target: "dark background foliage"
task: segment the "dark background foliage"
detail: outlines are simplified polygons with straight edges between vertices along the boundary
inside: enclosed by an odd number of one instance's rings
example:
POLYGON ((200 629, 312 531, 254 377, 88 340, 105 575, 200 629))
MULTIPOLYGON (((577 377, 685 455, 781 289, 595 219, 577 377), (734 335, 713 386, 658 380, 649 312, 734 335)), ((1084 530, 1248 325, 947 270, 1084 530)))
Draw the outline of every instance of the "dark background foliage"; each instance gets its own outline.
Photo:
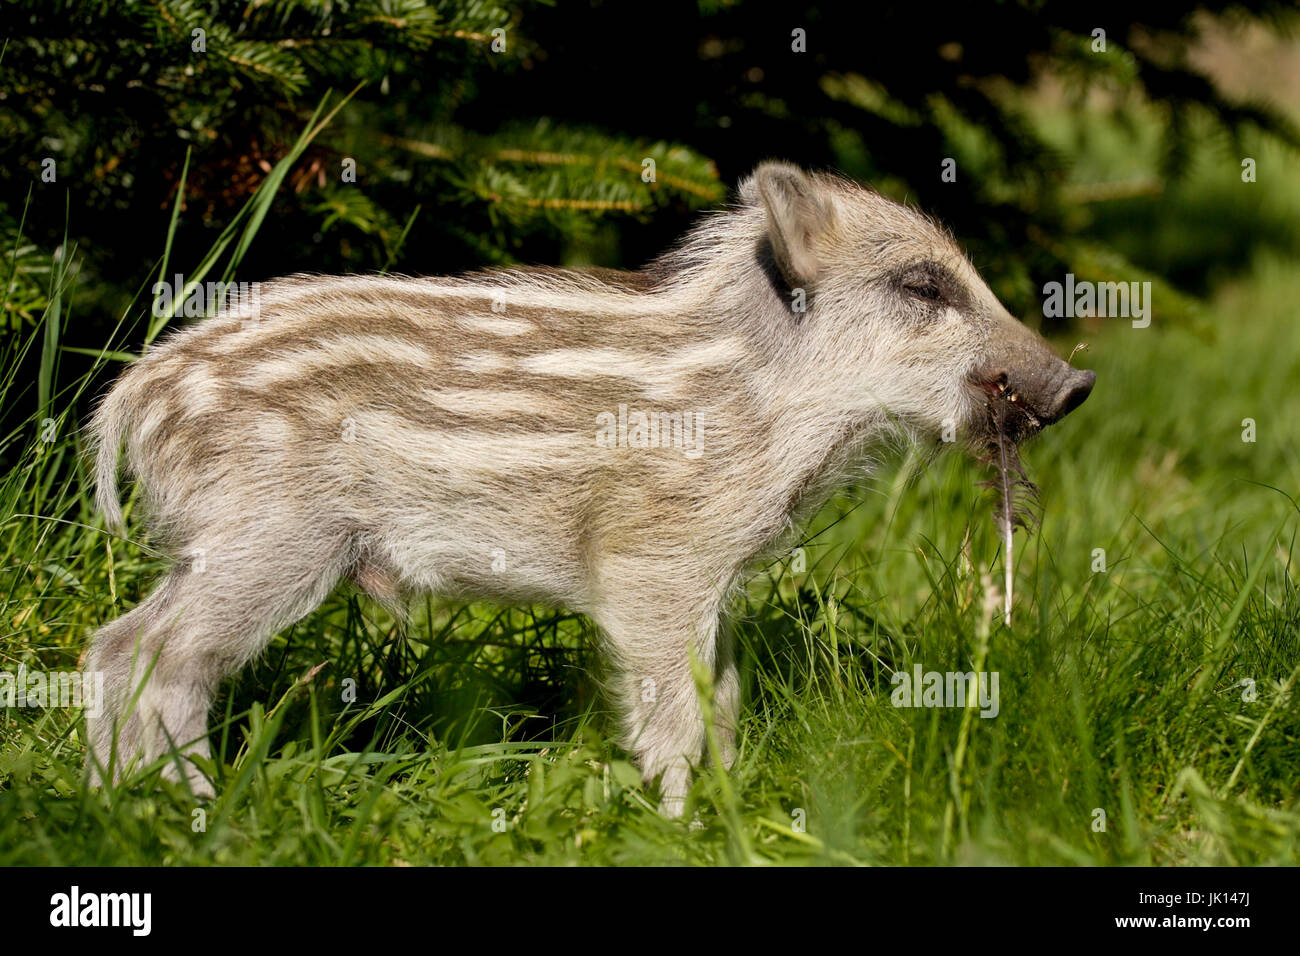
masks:
MULTIPOLYGON (((1154 278, 1198 294, 1217 268, 1245 263, 1255 245, 1295 243, 1290 230, 1247 204, 1236 223, 1213 222, 1193 203, 1152 203, 1152 195, 1177 186, 1197 138, 1216 135, 1244 156, 1243 135, 1300 142, 1289 121, 1263 103, 1227 97, 1187 60, 1189 47, 1209 23, 1257 21, 1287 30, 1289 3, 1209 4, 1196 13, 1168 3, 825 4, 785 7, 756 2, 523 4, 406 0, 271 0, 259 2, 17 0, 2 6, 0 133, 9 160, 0 165, 0 236, 10 254, 5 276, 31 290, 8 301, 7 328, 19 334, 49 299, 48 277, 24 272, 20 252, 47 252, 72 239, 82 279, 78 318, 64 333, 66 346, 97 347, 124 313, 129 321, 119 347, 137 348, 148 298, 132 300, 155 276, 178 190, 184 202, 169 261, 176 271, 190 270, 288 150, 325 94, 354 96, 296 162, 238 275, 253 280, 296 271, 444 273, 516 261, 637 267, 671 244, 701 207, 715 203, 760 160, 772 156, 839 170, 944 218, 1012 311, 1032 318, 1043 282, 1069 271, 1084 279, 1154 278), (1089 194, 1070 151, 1049 140, 1026 115, 1026 100, 1047 78, 1065 109, 1083 109, 1099 91, 1122 122, 1140 108, 1162 123, 1160 179, 1089 194), (40 180, 46 157, 57 162, 56 183, 40 180), (346 158, 357 162, 357 182, 340 181, 346 158), (654 184, 640 178, 645 157, 658 164, 654 184), (940 178, 944 159, 956 160, 956 183, 940 178), (795 31, 803 31, 806 52, 795 52, 795 31), (493 51, 494 29, 506 47, 493 51)), ((1177 318, 1194 305, 1169 287, 1160 301, 1177 318)))

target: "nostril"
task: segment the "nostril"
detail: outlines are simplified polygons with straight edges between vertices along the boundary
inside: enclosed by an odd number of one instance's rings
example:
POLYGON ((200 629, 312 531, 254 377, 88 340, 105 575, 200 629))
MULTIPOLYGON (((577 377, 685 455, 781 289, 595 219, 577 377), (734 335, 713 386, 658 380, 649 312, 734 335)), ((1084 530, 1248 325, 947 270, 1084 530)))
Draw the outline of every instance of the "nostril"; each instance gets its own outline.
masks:
POLYGON ((1084 402, 1092 391, 1096 378, 1095 372, 1088 370, 1080 370, 1073 375, 1058 394, 1053 406, 1052 419, 1057 420, 1064 417, 1084 402))

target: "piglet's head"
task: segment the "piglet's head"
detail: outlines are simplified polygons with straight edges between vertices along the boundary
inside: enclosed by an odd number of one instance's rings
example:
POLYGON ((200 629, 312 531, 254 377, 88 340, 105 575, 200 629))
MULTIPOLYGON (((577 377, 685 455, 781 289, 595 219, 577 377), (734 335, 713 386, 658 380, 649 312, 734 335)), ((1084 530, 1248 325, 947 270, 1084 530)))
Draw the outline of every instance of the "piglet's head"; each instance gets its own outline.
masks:
POLYGON ((772 162, 759 166, 741 193, 762 210, 766 225, 760 252, 787 291, 804 293, 808 310, 791 323, 797 346, 818 356, 818 365, 847 403, 846 414, 888 417, 921 434, 952 441, 959 433, 981 446, 998 437, 1020 441, 1070 413, 1090 395, 1096 374, 1075 368, 1057 356, 1042 337, 1013 317, 1002 305, 946 230, 919 212, 840 177, 807 173, 788 163, 772 162))

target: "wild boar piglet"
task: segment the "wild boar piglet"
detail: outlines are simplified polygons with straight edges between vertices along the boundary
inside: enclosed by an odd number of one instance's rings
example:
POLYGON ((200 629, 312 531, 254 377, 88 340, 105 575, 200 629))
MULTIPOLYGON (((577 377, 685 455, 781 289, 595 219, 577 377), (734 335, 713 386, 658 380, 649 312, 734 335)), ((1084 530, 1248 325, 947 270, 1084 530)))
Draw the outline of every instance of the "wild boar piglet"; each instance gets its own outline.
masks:
POLYGON ((947 233, 923 215, 850 181, 769 161, 743 182, 733 205, 709 215, 674 249, 636 273, 511 268, 454 278, 297 276, 263 285, 257 300, 173 334, 127 368, 99 405, 91 423, 100 509, 120 528, 119 457, 138 484, 149 528, 176 561, 145 601, 95 633, 86 667, 106 675, 103 714, 89 722, 89 768, 95 779, 170 754, 165 773, 208 795, 213 786, 189 757, 209 754, 207 717, 217 685, 263 651, 273 634, 313 611, 343 578, 395 607, 416 594, 554 604, 589 616, 601 635, 624 739, 648 781, 658 778, 664 812, 678 815, 705 747, 705 729, 690 659, 711 668, 723 758, 734 756, 739 690, 735 652, 721 616, 746 573, 881 447, 898 441, 986 443, 994 421, 1016 441, 1067 414, 1090 393, 1094 374, 1073 369, 1003 308, 947 233))

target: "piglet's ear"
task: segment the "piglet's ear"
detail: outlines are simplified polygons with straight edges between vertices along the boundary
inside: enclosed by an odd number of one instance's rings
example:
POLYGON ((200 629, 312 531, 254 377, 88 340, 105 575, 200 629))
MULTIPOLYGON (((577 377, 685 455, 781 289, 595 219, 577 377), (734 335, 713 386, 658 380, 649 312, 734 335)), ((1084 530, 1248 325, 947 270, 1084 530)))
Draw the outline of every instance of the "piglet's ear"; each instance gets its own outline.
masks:
POLYGON ((792 287, 810 286, 815 282, 821 269, 818 254, 834 222, 834 206, 823 187, 797 167, 786 162, 765 162, 754 171, 754 182, 768 219, 768 233, 777 267, 792 287))

